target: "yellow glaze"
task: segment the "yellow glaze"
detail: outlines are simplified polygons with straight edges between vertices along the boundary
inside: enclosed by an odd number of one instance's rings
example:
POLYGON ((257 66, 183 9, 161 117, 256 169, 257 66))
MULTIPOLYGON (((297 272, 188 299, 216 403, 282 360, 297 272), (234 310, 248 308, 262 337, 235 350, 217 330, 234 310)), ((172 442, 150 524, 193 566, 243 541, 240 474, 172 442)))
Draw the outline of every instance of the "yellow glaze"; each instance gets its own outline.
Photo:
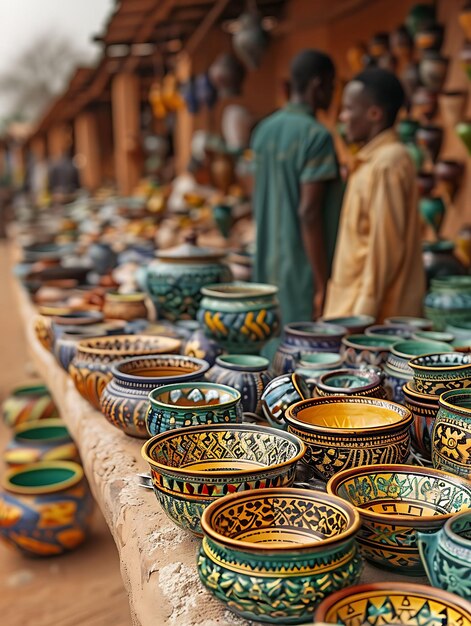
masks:
POLYGON ((316 407, 310 407, 298 412, 295 419, 303 423, 328 428, 355 429, 366 429, 398 423, 402 421, 404 417, 392 410, 375 406, 346 404, 344 406, 337 404, 323 404, 316 407))

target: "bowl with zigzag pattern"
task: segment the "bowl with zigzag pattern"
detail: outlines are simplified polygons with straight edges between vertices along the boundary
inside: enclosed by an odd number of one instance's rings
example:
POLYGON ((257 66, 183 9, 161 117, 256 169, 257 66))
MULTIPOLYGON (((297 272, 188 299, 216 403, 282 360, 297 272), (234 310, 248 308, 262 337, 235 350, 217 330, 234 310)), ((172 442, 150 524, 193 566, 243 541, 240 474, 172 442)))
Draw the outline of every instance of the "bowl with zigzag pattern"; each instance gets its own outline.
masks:
POLYGON ((443 393, 450 390, 469 387, 471 386, 471 355, 459 352, 449 352, 447 353, 438 353, 426 354, 417 357, 409 361, 408 365, 412 368, 413 372, 415 388, 420 393, 438 396, 443 393))

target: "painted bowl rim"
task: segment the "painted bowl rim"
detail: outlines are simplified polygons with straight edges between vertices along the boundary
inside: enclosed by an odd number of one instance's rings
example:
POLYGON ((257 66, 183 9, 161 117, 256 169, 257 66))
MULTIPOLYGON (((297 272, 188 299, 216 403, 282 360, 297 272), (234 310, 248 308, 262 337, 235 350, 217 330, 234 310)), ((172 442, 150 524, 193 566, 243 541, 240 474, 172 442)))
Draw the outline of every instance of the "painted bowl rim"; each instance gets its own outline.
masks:
POLYGON ((144 341, 151 340, 156 344, 153 347, 141 353, 141 355, 154 354, 154 350, 158 349, 158 344, 163 344, 168 352, 179 349, 182 341, 168 337, 156 335, 146 335, 142 334, 126 334, 109 336, 107 335, 84 339, 78 342, 77 349, 77 354, 82 353, 91 354, 100 356, 111 355, 117 356, 124 355, 124 357, 136 354, 130 349, 117 348, 111 349, 96 347, 92 345, 88 345, 90 341, 93 344, 105 341, 107 342, 121 340, 135 340, 134 343, 138 340, 144 341))
POLYGON ((228 354, 223 354, 216 357, 215 361, 215 365, 225 368, 230 364, 232 371, 249 372, 256 372, 269 370, 270 366, 270 361, 265 357, 259 355, 239 354, 230 353, 228 354), (231 360, 229 359, 240 358, 240 357, 254 359, 259 365, 245 365, 231 362, 231 360))
POLYGON ((428 341, 424 340, 420 340, 408 339, 409 340, 399 341, 391 347, 391 353, 395 356, 401 358, 410 360, 412 358, 417 358, 429 353, 425 352, 419 355, 402 352, 398 349, 400 345, 412 343, 419 344, 427 344, 427 349, 430 347, 437 348, 437 352, 432 353, 435 354, 450 354, 450 345, 448 345, 444 342, 430 340, 428 341), (439 351, 440 344, 444 345, 443 346, 443 350, 439 351), (431 344, 437 344, 432 346, 431 344))
MULTIPOLYGON (((462 354, 452 350, 448 352, 425 354, 414 358, 409 361, 408 364, 414 371, 423 372, 430 372, 428 371, 436 372, 440 370, 444 370, 448 372, 453 372, 471 368, 471 356, 466 357, 466 353, 462 356, 463 359, 467 358, 468 362, 455 365, 445 365, 447 364, 440 365, 435 368, 421 364, 420 361, 428 357, 439 355, 456 356, 462 354)), ((437 381, 438 384, 441 381, 437 381)))
POLYGON ((276 295, 278 292, 278 287, 269 284, 259 283, 255 283, 240 281, 236 281, 229 283, 215 283, 206 285, 200 289, 201 294, 206 297, 217 298, 225 300, 234 300, 245 299, 262 296, 276 295))
MULTIPOLYGON (((441 470, 404 464, 379 464, 377 465, 366 465, 361 467, 349 468, 338 472, 329 479, 326 486, 327 492, 340 498, 336 492, 340 482, 344 479, 353 477, 357 474, 361 475, 366 473, 375 474, 384 472, 393 473, 405 473, 410 474, 433 475, 437 477, 444 476, 456 485, 467 486, 471 496, 471 482, 465 479, 441 470)), ((378 521, 384 524, 400 523, 402 526, 415 528, 418 523, 440 522, 454 517, 457 512, 453 512, 437 515, 428 515, 422 516, 379 513, 374 512, 358 507, 352 503, 350 504, 357 509, 360 515, 371 521, 378 521)))
POLYGON ((205 536, 218 543, 240 551, 262 554, 273 552, 280 554, 293 552, 320 551, 326 546, 346 541, 353 538, 360 528, 361 522, 359 514, 351 504, 337 496, 317 491, 292 487, 280 487, 278 488, 266 488, 254 490, 248 490, 227 495, 217 499, 205 509, 201 518, 201 527, 205 536), (226 506, 228 502, 240 500, 267 497, 280 497, 284 494, 302 497, 325 502, 333 503, 342 508, 347 514, 349 518, 348 527, 336 536, 325 539, 312 541, 301 544, 294 544, 290 546, 275 546, 271 544, 247 542, 223 536, 211 527, 211 520, 221 506, 226 506))
POLYGON ((325 319, 323 318, 318 321, 330 324, 341 326, 343 327, 356 325, 360 326, 366 323, 368 325, 373 324, 375 320, 374 316, 363 314, 358 315, 344 316, 333 317, 325 319), (343 323, 340 323, 342 319, 343 323))
POLYGON ((462 388, 460 389, 447 390, 440 395, 438 400, 439 406, 447 409, 453 411, 463 414, 471 416, 471 408, 463 407, 453 403, 452 400, 454 397, 462 395, 465 396, 469 396, 471 405, 471 388, 462 388))
POLYGON ((471 518, 471 509, 468 509, 455 514, 453 517, 446 521, 444 527, 449 534, 452 535, 453 540, 461 545, 468 550, 470 550, 470 543, 469 539, 465 539, 460 535, 455 532, 452 527, 455 522, 460 520, 457 518, 468 516, 471 518))
POLYGON ((1 484, 8 492, 23 495, 37 495, 48 494, 62 491, 78 484, 84 478, 84 472, 82 466, 78 463, 71 461, 43 461, 41 462, 26 465, 19 468, 8 470, 4 475, 1 484), (18 474, 36 470, 49 469, 67 469, 73 471, 73 475, 68 479, 63 481, 55 486, 51 485, 35 487, 26 487, 11 484, 11 479, 18 474))
MULTIPOLYGON (((381 386, 381 379, 376 373, 367 371, 362 372, 358 372, 344 368, 343 369, 333 370, 325 373, 320 376, 316 385, 322 390, 327 391, 337 392, 337 395, 345 389, 345 387, 337 387, 329 385, 325 380, 329 378, 342 375, 347 375, 363 377, 366 379, 364 384, 352 387, 351 390, 360 389, 368 391, 377 387, 381 386)), ((340 395, 351 395, 346 393, 340 395)))
POLYGON ((342 342, 345 346, 357 349, 373 351, 373 352, 390 351, 394 343, 398 343, 395 337, 390 337, 379 335, 351 334, 342 338, 342 342), (366 337, 370 339, 379 339, 385 342, 381 345, 369 345, 366 343, 362 344, 351 340, 354 338, 361 338, 366 337))
MULTIPOLYGON (((285 419, 288 424, 308 432, 319 432, 323 434, 331 432, 353 435, 359 433, 363 434, 373 431, 372 437, 376 436, 378 432, 387 431, 402 426, 413 421, 413 416, 410 410, 398 403, 388 400, 370 397, 370 396, 337 395, 324 397, 306 399, 293 404, 285 411, 285 419), (292 415, 293 412, 301 405, 312 402, 315 405, 346 403, 347 404, 388 404, 391 408, 391 410, 397 413, 399 419, 395 422, 374 427, 370 426, 350 428, 337 428, 314 425, 301 421, 292 415)), ((385 408, 381 406, 378 408, 385 408)))
POLYGON ((314 613, 314 619, 317 621, 325 620, 327 615, 328 611, 333 610, 338 603, 347 597, 354 599, 356 595, 363 596, 367 594, 384 591, 384 595, 397 592, 401 594, 413 593, 422 598, 429 599, 456 607, 468 613, 470 621, 471 619, 471 603, 457 595, 432 586, 406 582, 378 582, 347 587, 328 595, 318 606, 314 613))
POLYGON ((124 359, 114 364, 111 369, 113 377, 133 383, 138 379, 142 378, 142 376, 123 372, 121 368, 141 360, 155 359, 156 360, 168 358, 175 358, 193 362, 200 366, 196 370, 170 376, 163 376, 145 377, 145 382, 148 384, 154 381, 165 381, 172 380, 181 376, 196 375, 204 375, 209 369, 209 363, 205 360, 183 355, 175 354, 152 354, 148 355, 132 357, 124 359))
POLYGON ((412 333, 413 329, 410 325, 404 324, 394 324, 374 324, 366 328, 364 334, 368 336, 380 336, 389 337, 394 336, 401 337, 400 333, 395 334, 393 333, 387 333, 385 329, 391 328, 409 332, 407 333, 412 333), (384 330, 384 335, 381 334, 381 332, 375 332, 379 329, 384 330))
POLYGON ((418 322, 422 323, 425 322, 427 327, 432 327, 432 321, 426 318, 414 316, 391 316, 386 318, 384 322, 386 325, 395 324, 402 324, 411 326, 414 329, 419 326, 415 323, 418 322), (386 320, 396 320, 398 319, 403 321, 397 322, 392 321, 390 323, 386 320), (409 322, 405 321, 409 319, 409 322))
POLYGON ((162 407, 175 410, 184 408, 187 409, 192 407, 179 407, 178 405, 166 403, 161 401, 155 397, 162 394, 182 387, 183 386, 190 386, 194 388, 198 388, 201 386, 218 390, 223 391, 231 395, 231 400, 226 402, 210 405, 210 404, 194 406, 194 409, 202 410, 210 408, 231 406, 241 400, 241 393, 236 389, 227 385, 217 383, 201 381, 190 381, 186 382, 175 383, 159 386, 148 393, 148 398, 154 409, 162 407))
POLYGON ((200 425, 170 430, 158 434, 152 437, 145 442, 141 449, 141 456, 150 466, 168 473, 176 474, 180 476, 188 476, 204 478, 210 476, 238 478, 245 476, 252 476, 258 473, 263 473, 291 465, 297 463, 304 455, 307 448, 303 441, 298 437, 280 429, 252 424, 213 424, 209 425, 200 425), (208 432, 223 430, 225 431, 234 430, 256 432, 270 434, 285 440, 289 440, 293 444, 298 447, 298 453, 291 459, 284 462, 245 470, 237 470, 229 473, 228 470, 208 471, 198 470, 194 470, 182 467, 174 467, 160 463, 151 458, 148 451, 163 440, 199 431, 208 432))
POLYGON ((403 385, 402 389, 406 397, 412 398, 417 402, 435 407, 436 406, 438 412, 438 404, 439 396, 428 394, 423 394, 410 386, 415 382, 413 381, 409 381, 403 385))
POLYGON ((145 300, 148 295, 144 292, 133 292, 129 293, 111 292, 107 292, 105 295, 105 304, 107 301, 112 303, 116 302, 121 303, 137 302, 141 302, 145 300))
POLYGON ((287 331, 291 334, 303 338, 321 337, 324 339, 332 338, 333 339, 339 336, 345 336, 348 332, 346 328, 340 325, 319 321, 304 321, 300 322, 294 322, 286 324, 283 329, 283 333, 287 331), (313 329, 312 331, 302 330, 303 327, 307 327, 310 325, 313 329), (322 332, 322 328, 328 329, 332 332, 322 332))

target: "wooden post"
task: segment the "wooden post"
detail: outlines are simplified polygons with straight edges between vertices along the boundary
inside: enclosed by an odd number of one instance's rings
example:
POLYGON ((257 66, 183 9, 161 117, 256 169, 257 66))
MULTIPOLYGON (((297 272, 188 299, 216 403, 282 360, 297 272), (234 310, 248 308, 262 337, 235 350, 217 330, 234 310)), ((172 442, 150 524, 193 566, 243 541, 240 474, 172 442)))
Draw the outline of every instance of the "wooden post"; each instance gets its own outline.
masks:
POLYGON ((127 195, 131 193, 137 184, 141 175, 141 160, 139 138, 139 125, 140 99, 139 78, 133 74, 123 73, 115 75, 112 84, 112 106, 113 130, 115 153, 116 180, 118 189, 121 194, 127 195))
POLYGON ((75 153, 76 159, 80 172, 80 178, 83 186, 91 191, 96 189, 102 184, 103 174, 97 117, 95 112, 85 110, 76 117, 74 125, 75 135, 75 153))
MULTIPOLYGON (((191 142, 194 129, 194 118, 189 112, 186 106, 185 106, 176 111, 176 121, 174 134, 175 152, 175 168, 178 175, 186 170, 191 157, 191 142)), ((191 75, 192 63, 190 56, 184 52, 179 55, 176 66, 176 75, 181 82, 186 82, 191 75)))

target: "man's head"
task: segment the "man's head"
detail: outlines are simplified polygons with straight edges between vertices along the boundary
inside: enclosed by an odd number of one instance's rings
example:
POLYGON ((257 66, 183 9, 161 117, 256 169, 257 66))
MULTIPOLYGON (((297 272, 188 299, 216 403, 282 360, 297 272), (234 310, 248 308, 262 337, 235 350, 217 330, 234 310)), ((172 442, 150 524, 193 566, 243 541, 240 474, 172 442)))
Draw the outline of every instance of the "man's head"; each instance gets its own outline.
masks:
POLYGON ((378 68, 370 68, 357 75, 352 81, 348 83, 344 91, 340 119, 345 125, 345 132, 350 142, 362 142, 369 141, 382 131, 394 125, 398 112, 403 105, 405 97, 404 91, 400 82, 392 72, 378 68))
POLYGON ((322 52, 311 49, 307 49, 302 51, 295 56, 291 64, 291 97, 304 102, 310 106, 314 111, 317 109, 328 109, 332 99, 334 85, 335 71, 335 67, 330 57, 322 52))

